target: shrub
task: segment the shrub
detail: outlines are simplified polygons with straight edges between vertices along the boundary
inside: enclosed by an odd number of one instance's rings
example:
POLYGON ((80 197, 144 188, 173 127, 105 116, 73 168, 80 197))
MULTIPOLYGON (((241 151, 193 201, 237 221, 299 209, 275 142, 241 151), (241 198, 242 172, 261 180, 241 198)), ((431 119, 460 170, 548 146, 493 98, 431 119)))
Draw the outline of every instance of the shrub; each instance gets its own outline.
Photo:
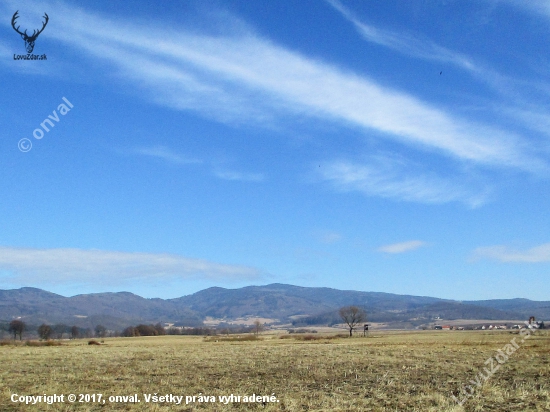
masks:
POLYGON ((154 325, 150 325, 140 324, 135 327, 136 331, 137 329, 138 335, 136 336, 158 336, 158 332, 154 325))
POLYGON ((0 346, 4 346, 17 345, 20 343, 18 342, 17 342, 9 340, 1 340, 0 342, 0 346))
POLYGON ((299 329, 289 329, 288 332, 290 334, 295 333, 299 334, 310 333, 317 333, 317 330, 312 330, 301 328, 299 329))
POLYGON ((320 335, 315 336, 310 334, 302 334, 298 335, 295 334, 291 335, 282 335, 281 334, 280 339, 293 339, 303 341, 329 340, 343 338, 347 337, 347 334, 327 335, 323 336, 323 335, 318 336, 320 335))
POLYGON ((130 326, 123 330, 121 335, 124 337, 149 336, 153 336, 166 335, 166 331, 160 322, 155 325, 140 324, 136 326, 130 326))
POLYGON ((28 340, 30 341, 26 341, 25 344, 27 346, 35 347, 48 346, 59 346, 63 345, 61 342, 57 341, 50 341, 52 340, 46 341, 34 341, 28 340))
POLYGON ((205 337, 204 341, 209 342, 230 342, 251 341, 260 341, 264 339, 255 335, 251 334, 251 335, 229 336, 215 336, 205 337))

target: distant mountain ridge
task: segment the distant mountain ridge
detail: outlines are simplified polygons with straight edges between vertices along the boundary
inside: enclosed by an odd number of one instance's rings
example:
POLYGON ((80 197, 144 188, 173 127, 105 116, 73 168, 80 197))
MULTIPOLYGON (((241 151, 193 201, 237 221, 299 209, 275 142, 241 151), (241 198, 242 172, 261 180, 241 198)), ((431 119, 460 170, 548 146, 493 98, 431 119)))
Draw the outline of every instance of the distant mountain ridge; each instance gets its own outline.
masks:
POLYGON ((336 310, 341 306, 356 305, 366 308, 370 321, 391 323, 405 327, 412 327, 431 322, 437 317, 445 319, 487 319, 494 320, 527 319, 530 315, 545 320, 550 318, 550 301, 533 301, 526 299, 505 299, 462 302, 437 298, 376 292, 367 292, 317 287, 303 287, 276 283, 263 286, 251 286, 235 289, 212 287, 193 294, 172 299, 147 299, 129 292, 83 294, 70 297, 66 297, 39 289, 28 287, 10 290, 0 290, 0 321, 8 321, 15 318, 20 318, 31 324, 50 323, 62 323, 84 327, 93 327, 100 322, 110 329, 121 329, 131 324, 144 323, 169 322, 193 326, 201 325, 206 317, 230 320, 245 317, 258 317, 276 319, 283 323, 299 317, 308 318, 311 322, 336 318, 336 310))

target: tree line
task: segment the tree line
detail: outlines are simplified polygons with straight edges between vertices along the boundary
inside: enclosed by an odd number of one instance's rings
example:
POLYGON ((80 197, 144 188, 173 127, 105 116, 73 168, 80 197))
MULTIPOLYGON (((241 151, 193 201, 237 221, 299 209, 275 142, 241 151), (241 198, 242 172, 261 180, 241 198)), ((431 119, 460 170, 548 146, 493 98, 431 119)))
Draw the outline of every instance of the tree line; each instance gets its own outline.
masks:
POLYGON ((71 339, 97 337, 105 337, 107 333, 107 329, 102 325, 98 325, 93 329, 79 327, 75 325, 71 326, 64 324, 55 324, 51 325, 44 323, 34 329, 33 327, 29 327, 23 320, 15 319, 8 324, 4 324, 2 328, 12 334, 15 341, 18 337, 21 341, 24 333, 32 333, 34 330, 39 339, 43 340, 56 339, 63 339, 65 336, 71 339))
POLYGON ((4 330, 8 332, 12 335, 14 340, 18 339, 21 340, 24 334, 38 336, 39 339, 44 340, 69 338, 72 339, 97 337, 99 338, 110 337, 127 337, 173 335, 215 335, 219 333, 237 333, 250 332, 250 328, 235 328, 218 330, 205 327, 190 327, 186 328, 176 327, 165 329, 161 323, 153 324, 140 324, 136 326, 129 326, 121 331, 108 330, 104 325, 96 325, 94 329, 88 328, 83 328, 76 326, 69 326, 65 324, 48 324, 44 323, 37 327, 28 325, 22 320, 16 319, 8 323, 0 324, 0 330, 4 330))
MULTIPOLYGON (((129 326, 121 332, 115 331, 110 331, 102 325, 96 325, 94 329, 86 328, 82 328, 75 325, 71 326, 60 324, 49 325, 44 323, 37 327, 36 332, 38 336, 41 340, 48 340, 54 338, 62 340, 65 334, 71 339, 96 337, 103 338, 108 335, 113 337, 120 336, 127 337, 173 335, 209 335, 243 333, 247 333, 254 332, 256 335, 264 329, 264 325, 257 319, 252 326, 238 326, 226 324, 220 324, 217 328, 197 327, 171 327, 167 329, 160 323, 154 324, 140 324, 136 326, 129 326)), ((351 337, 354 330, 358 328, 360 324, 366 322, 367 317, 365 312, 362 308, 355 306, 341 307, 338 313, 339 317, 347 326, 351 337)), ((8 326, 3 328, 13 335, 15 341, 18 336, 21 341, 23 333, 28 330, 26 323, 18 318, 10 322, 8 326)), ((368 331, 366 323, 364 329, 368 331)))
POLYGON ((164 327, 159 323, 154 325, 150 324, 148 325, 142 324, 135 326, 130 326, 122 331, 121 336, 126 337, 151 336, 158 336, 165 335, 166 331, 164 327))

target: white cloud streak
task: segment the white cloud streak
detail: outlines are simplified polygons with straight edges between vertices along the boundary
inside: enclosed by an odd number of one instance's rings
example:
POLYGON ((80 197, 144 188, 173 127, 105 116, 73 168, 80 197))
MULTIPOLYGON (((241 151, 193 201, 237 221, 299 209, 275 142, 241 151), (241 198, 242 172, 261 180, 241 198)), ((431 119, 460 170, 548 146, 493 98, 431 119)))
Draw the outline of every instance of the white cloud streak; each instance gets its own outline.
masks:
POLYGON ((542 16, 550 18, 550 2, 547 0, 531 0, 527 1, 521 0, 498 0, 499 2, 503 2, 516 7, 519 9, 534 13, 538 15, 542 15, 542 16))
POLYGON ((377 249, 377 251, 385 253, 393 254, 397 254, 404 253, 410 251, 415 250, 424 246, 426 246, 426 242, 418 240, 409 241, 398 243, 382 246, 377 249))
POLYGON ((498 72, 467 55, 451 50, 436 43, 431 40, 410 33, 385 30, 366 23, 359 20, 351 10, 343 5, 339 0, 324 0, 334 8, 347 20, 352 23, 358 33, 365 41, 388 48, 410 57, 450 64, 466 72, 475 78, 491 87, 500 93, 509 97, 515 95, 527 87, 536 89, 538 85, 513 79, 498 72))
POLYGON ((378 28, 360 21, 353 13, 338 0, 325 0, 334 8, 341 13, 341 15, 354 25, 359 34, 367 41, 386 47, 390 48, 403 54, 419 58, 451 63, 464 69, 470 71, 478 72, 477 66, 468 56, 452 51, 433 42, 425 39, 421 39, 411 34, 391 31, 378 28))
MULTIPOLYGON (((180 154, 165 146, 154 146, 152 147, 142 147, 134 149, 134 154, 142 155, 158 159, 168 163, 177 165, 194 164, 202 164, 204 161, 197 159, 189 158, 180 154)), ((216 167, 212 171, 214 176, 223 180, 233 181, 256 182, 260 182, 265 179, 264 175, 260 173, 246 173, 224 169, 224 171, 216 167)))
POLYGON ((153 147, 143 147, 135 149, 135 153, 143 155, 160 159, 170 163, 177 164, 184 164, 203 163, 197 159, 188 158, 179 154, 174 152, 168 148, 163 146, 155 146, 153 147))
POLYGON ((406 144, 437 151, 446 155, 480 164, 519 168, 531 171, 546 170, 546 162, 540 160, 520 137, 494 127, 462 119, 402 92, 378 85, 373 80, 344 71, 336 67, 304 56, 279 46, 250 32, 212 36, 140 25, 101 17, 58 3, 57 19, 51 22, 52 27, 47 34, 72 47, 113 65, 122 78, 138 85, 157 103, 183 110, 195 110, 204 115, 228 122, 245 122, 254 121, 260 124, 283 115, 306 116, 313 119, 331 120, 367 130, 376 130, 384 137, 406 144))
POLYGON ((495 260, 504 263, 535 263, 550 262, 550 243, 546 243, 526 250, 518 250, 502 245, 484 247, 480 247, 474 250, 472 260, 477 260, 484 259, 495 260))
MULTIPOLYGON (((2 41, 0 41, 0 52, 2 56, 8 56, 14 53, 13 52, 9 47, 8 49, 7 45, 2 41)), ((12 62, 10 59, 9 64, 13 65, 13 60, 12 62)), ((2 61, 5 61, 3 58, 2 61)))
POLYGON ((73 249, 72 248, 46 249, 0 247, 0 270, 11 272, 10 280, 27 284, 44 283, 72 284, 119 283, 138 279, 142 282, 155 282, 166 280, 200 278, 219 280, 247 280, 260 278, 260 271, 252 267, 235 265, 226 265, 199 259, 193 259, 173 254, 143 253, 133 253, 113 251, 73 249))
POLYGON ((325 163, 322 168, 317 169, 322 179, 341 191, 358 191, 370 196, 424 203, 440 204, 455 201, 463 203, 471 207, 477 207, 485 203, 489 198, 490 192, 488 188, 470 182, 464 176, 443 177, 433 172, 429 172, 405 159, 393 156, 380 155, 371 157, 359 162, 344 160, 325 163))
POLYGON ((222 171, 215 171, 214 174, 217 177, 224 180, 237 181, 260 182, 264 180, 264 175, 259 173, 245 173, 233 171, 224 170, 222 171))

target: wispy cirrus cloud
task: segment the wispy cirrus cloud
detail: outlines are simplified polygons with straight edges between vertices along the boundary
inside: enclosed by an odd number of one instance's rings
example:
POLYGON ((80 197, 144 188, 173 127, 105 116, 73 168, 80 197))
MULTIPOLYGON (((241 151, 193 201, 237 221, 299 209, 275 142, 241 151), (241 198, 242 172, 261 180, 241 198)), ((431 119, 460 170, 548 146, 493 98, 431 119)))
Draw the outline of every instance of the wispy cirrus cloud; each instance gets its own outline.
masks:
POLYGON ((433 172, 428 171, 422 166, 401 157, 386 155, 378 155, 365 158, 360 161, 340 160, 324 163, 323 168, 317 169, 321 179, 329 183, 336 189, 342 191, 356 191, 367 195, 414 202, 438 204, 456 201, 463 203, 471 207, 477 207, 485 203, 489 198, 491 191, 488 186, 478 183, 472 183, 468 177, 458 174, 445 177, 433 172))
POLYGON ((175 152, 167 147, 163 146, 154 146, 152 147, 141 147, 134 150, 135 153, 138 154, 151 157, 160 159, 170 163, 177 164, 191 164, 202 163, 202 161, 197 159, 189 158, 175 152))
MULTIPOLYGON (((158 159, 168 163, 177 165, 194 164, 201 164, 206 163, 201 160, 195 158, 191 158, 183 155, 166 146, 152 146, 150 147, 140 147, 133 150, 133 153, 158 159)), ((260 182, 264 180, 265 176, 260 173, 250 173, 242 172, 226 169, 222 169, 213 162, 212 169, 212 174, 219 179, 231 181, 260 182)))
MULTIPOLYGON (((149 23, 145 25, 97 15, 60 2, 55 5, 58 17, 48 35, 61 42, 112 66, 124 82, 135 85, 149 98, 160 104, 181 110, 192 110, 224 122, 253 122, 259 125, 284 116, 302 116, 316 121, 323 120, 380 132, 380 138, 437 152, 443 155, 478 164, 517 168, 530 171, 546 170, 547 164, 521 136, 496 127, 464 119, 403 92, 380 85, 371 79, 289 50, 255 34, 252 30, 241 29, 230 34, 218 35, 200 34, 195 31, 168 29, 149 23)), ((386 41, 391 42, 391 36, 385 34, 386 41)), ((448 59, 461 59, 449 55, 448 59)), ((469 66, 465 59, 462 65, 469 66)))
POLYGON ((427 243, 423 241, 417 240, 413 240, 409 241, 403 242, 393 244, 385 245, 378 248, 377 251, 385 253, 394 254, 399 254, 418 249, 427 245, 427 243))
POLYGON ((35 284, 50 283, 65 284, 91 284, 95 283, 116 284, 137 279, 145 283, 154 283, 163 280, 201 278, 219 280, 233 280, 256 279, 260 277, 261 273, 258 269, 246 266, 221 264, 200 259, 188 258, 174 254, 108 251, 102 250, 88 250, 68 248, 44 249, 5 247, 0 247, 0 270, 9 272, 8 280, 35 284))
MULTIPOLYGON (((550 3, 546 0, 531 0, 527 1, 519 0, 497 0, 500 2, 514 6, 519 9, 523 10, 550 18, 550 3)), ((495 1, 491 0, 489 1, 495 1)))
POLYGON ((550 262, 550 243, 546 243, 526 250, 519 250, 504 245, 500 245, 484 247, 480 247, 474 250, 472 254, 472 261, 483 259, 494 260, 504 263, 535 263, 550 262))
POLYGON ((386 47, 390 48, 403 54, 419 58, 449 63, 453 64, 469 71, 478 72, 478 65, 469 57, 463 54, 453 51, 441 46, 430 40, 416 36, 410 33, 396 32, 379 28, 361 21, 350 9, 345 6, 338 0, 325 0, 345 18, 354 25, 359 34, 367 41, 386 47))
MULTIPOLYGON (((476 79, 486 84, 502 94, 509 96, 515 96, 526 88, 540 91, 540 84, 515 79, 500 73, 489 66, 463 53, 452 50, 420 35, 406 32, 398 32, 380 28, 362 21, 347 7, 339 0, 324 0, 329 4, 354 26, 356 30, 365 41, 385 47, 407 56, 419 59, 433 61, 452 65, 468 73, 476 79)), ((531 2, 519 1, 526 4, 531 2)))
MULTIPOLYGON (((5 56, 5 55, 9 55, 13 53, 13 51, 2 41, 0 41, 0 53, 5 56)), ((9 64, 13 65, 13 63, 11 60, 9 64)))
POLYGON ((234 171, 226 170, 218 170, 213 173, 217 177, 224 180, 237 181, 260 182, 264 180, 264 175, 260 173, 246 173, 234 171))
POLYGON ((535 108, 531 107, 508 107, 503 109, 504 113, 522 123, 525 127, 542 134, 546 136, 546 152, 550 154, 550 146, 547 139, 550 134, 550 114, 544 110, 544 106, 535 108))

